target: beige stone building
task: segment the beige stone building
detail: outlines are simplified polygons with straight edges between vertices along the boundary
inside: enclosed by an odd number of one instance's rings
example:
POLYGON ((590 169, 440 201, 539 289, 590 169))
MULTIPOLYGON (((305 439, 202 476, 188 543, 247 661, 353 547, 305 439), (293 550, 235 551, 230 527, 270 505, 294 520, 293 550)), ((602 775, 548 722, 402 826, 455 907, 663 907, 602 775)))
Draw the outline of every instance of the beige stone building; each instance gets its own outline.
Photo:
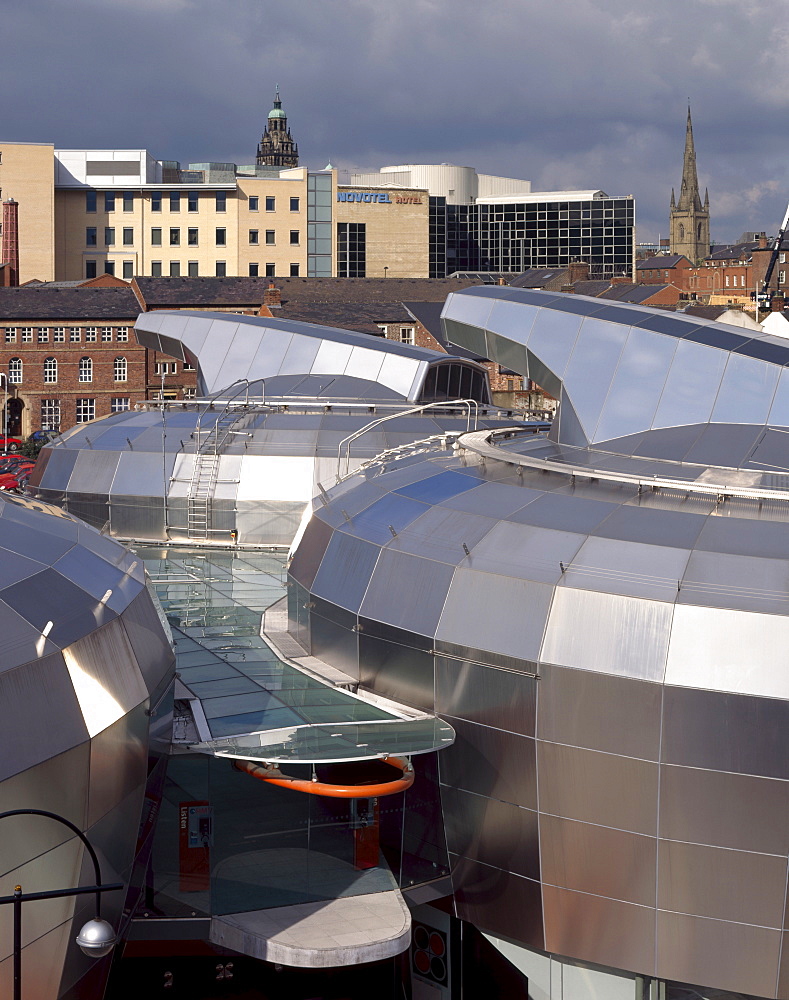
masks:
POLYGON ((20 204, 18 212, 20 232, 24 234, 24 254, 20 255, 20 284, 34 278, 47 281, 55 279, 54 178, 54 145, 46 143, 0 143, 0 201, 13 199, 20 204))

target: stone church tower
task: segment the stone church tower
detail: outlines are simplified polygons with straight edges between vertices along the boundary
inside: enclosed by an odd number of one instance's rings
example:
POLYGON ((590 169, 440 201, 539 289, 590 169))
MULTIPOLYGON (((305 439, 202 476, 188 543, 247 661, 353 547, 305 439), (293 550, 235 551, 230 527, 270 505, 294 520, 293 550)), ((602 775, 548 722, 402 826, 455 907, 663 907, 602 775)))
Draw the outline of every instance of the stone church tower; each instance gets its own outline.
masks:
POLYGON ((282 108, 279 91, 277 86, 273 109, 269 112, 267 125, 257 149, 256 165, 286 168, 298 166, 298 146, 293 141, 287 125, 287 118, 282 108))
POLYGON ((679 199, 675 200, 674 188, 672 190, 670 208, 670 248, 672 254, 685 254, 694 264, 710 253, 710 219, 708 194, 706 190, 703 206, 699 194, 690 106, 688 110, 682 179, 679 199))

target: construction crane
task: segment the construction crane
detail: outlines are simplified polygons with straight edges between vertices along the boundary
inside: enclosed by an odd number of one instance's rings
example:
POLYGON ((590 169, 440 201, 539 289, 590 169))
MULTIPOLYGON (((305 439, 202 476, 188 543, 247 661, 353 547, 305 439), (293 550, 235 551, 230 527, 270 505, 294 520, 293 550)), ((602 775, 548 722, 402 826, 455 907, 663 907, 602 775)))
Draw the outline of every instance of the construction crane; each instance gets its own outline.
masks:
POLYGON ((789 204, 788 206, 781 227, 774 241, 772 251, 768 265, 762 284, 762 289, 760 293, 757 288, 756 295, 757 308, 761 303, 769 307, 772 298, 769 287, 782 244, 784 236, 789 226, 789 204))

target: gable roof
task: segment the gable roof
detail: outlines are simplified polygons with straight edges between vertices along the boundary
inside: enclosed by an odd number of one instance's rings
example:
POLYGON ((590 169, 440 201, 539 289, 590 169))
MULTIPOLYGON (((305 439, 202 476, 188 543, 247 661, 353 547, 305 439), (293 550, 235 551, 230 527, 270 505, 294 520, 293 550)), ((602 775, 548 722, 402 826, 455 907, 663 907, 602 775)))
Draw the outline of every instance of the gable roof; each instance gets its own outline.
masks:
POLYGON ((133 321, 141 311, 136 297, 129 286, 96 288, 39 285, 5 288, 0 287, 0 319, 5 320, 86 320, 121 319, 133 321))

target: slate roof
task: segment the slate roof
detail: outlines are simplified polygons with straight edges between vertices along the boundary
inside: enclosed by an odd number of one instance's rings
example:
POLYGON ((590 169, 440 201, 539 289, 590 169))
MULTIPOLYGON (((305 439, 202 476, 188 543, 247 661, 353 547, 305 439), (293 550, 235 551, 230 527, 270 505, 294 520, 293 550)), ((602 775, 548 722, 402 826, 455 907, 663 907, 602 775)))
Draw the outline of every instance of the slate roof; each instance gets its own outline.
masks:
POLYGON ((690 265, 690 262, 686 256, 681 254, 675 254, 671 255, 658 255, 642 260, 637 261, 637 270, 656 269, 667 269, 675 267, 680 260, 686 260, 690 265))
POLYGON ((614 285, 599 297, 635 304, 643 304, 660 292, 672 286, 668 284, 652 285, 640 285, 627 283, 614 285))
POLYGON ((141 311, 136 297, 130 287, 95 288, 39 286, 30 287, 0 288, 0 320, 106 320, 124 319, 133 321, 141 311))
POLYGON ((510 284, 515 287, 541 289, 549 282, 569 273, 568 269, 564 268, 552 269, 543 269, 535 268, 522 273, 513 279, 510 284))

